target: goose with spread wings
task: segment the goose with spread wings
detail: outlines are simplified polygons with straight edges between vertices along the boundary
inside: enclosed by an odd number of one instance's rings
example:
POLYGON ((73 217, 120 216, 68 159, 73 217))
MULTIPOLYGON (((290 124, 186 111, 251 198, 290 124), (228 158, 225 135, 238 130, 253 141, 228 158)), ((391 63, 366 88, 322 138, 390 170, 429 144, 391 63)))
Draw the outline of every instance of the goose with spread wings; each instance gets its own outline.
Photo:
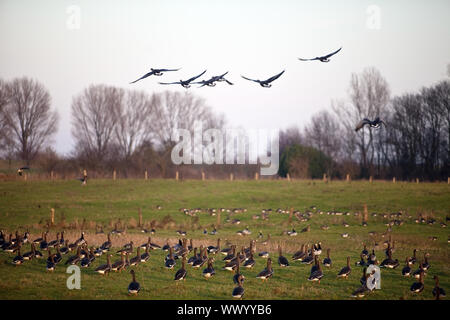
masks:
POLYGON ((190 88, 190 86, 191 82, 192 82, 203 75, 205 72, 206 74, 206 70, 204 71, 198 75, 186 80, 179 80, 181 81, 167 83, 163 82, 159 82, 159 84, 168 85, 175 84, 179 84, 185 88, 190 88))
POLYGON ((280 77, 285 71, 284 69, 283 71, 276 75, 265 80, 256 80, 248 78, 244 76, 240 76, 243 78, 247 80, 255 82, 260 84, 262 87, 269 88, 272 86, 271 83, 272 82, 280 77))
POLYGON ((216 85, 216 82, 222 82, 224 81, 230 85, 233 85, 233 83, 227 80, 224 76, 228 74, 228 70, 227 72, 221 75, 211 77, 209 80, 204 80, 197 82, 193 82, 193 84, 201 84, 201 86, 199 87, 208 86, 212 87, 216 85))
POLYGON ((180 70, 180 68, 176 69, 156 69, 150 68, 151 71, 147 73, 138 79, 129 83, 131 84, 135 83, 141 80, 153 75, 158 76, 162 76, 164 72, 176 71, 180 70))
POLYGON ((341 51, 342 47, 340 48, 334 52, 324 56, 321 56, 309 59, 297 58, 301 61, 313 61, 317 60, 323 62, 329 62, 330 60, 329 58, 334 55, 341 51))
POLYGON ((372 122, 369 118, 365 118, 359 122, 355 129, 356 132, 363 128, 365 125, 369 125, 372 128, 379 128, 381 125, 382 124, 386 126, 386 124, 378 117, 376 117, 372 122))

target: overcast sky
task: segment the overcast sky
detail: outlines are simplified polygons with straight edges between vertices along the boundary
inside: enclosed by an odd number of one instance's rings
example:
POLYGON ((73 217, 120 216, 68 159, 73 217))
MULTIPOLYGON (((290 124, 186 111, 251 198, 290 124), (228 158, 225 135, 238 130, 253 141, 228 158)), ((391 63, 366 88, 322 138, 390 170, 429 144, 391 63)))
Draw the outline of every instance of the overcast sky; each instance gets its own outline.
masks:
POLYGON ((0 77, 7 80, 22 76, 35 77, 48 88, 52 97, 52 106, 59 111, 61 119, 55 147, 61 154, 70 151, 73 145, 70 129, 70 109, 72 97, 89 85, 98 83, 145 90, 150 93, 167 89, 185 91, 181 86, 160 86, 157 81, 175 81, 193 76, 206 69, 205 78, 229 71, 228 79, 235 83, 234 87, 220 82, 216 87, 190 88, 192 93, 202 96, 213 109, 226 115, 229 126, 269 129, 284 128, 294 125, 303 126, 316 111, 329 108, 331 100, 346 98, 351 72, 361 72, 365 67, 373 66, 379 69, 390 85, 393 95, 416 90, 445 78, 447 66, 450 61, 450 0, 418 1, 404 0, 366 1, 362 0, 344 1, 266 1, 260 0, 196 1, 126 1, 0 0, 0 77), (182 68, 179 72, 148 78, 133 85, 128 84, 151 68, 182 68), (285 74, 268 89, 240 78, 240 74, 257 79, 265 79, 285 69, 285 74), (298 61, 297 57, 313 57, 334 51, 342 46, 342 50, 328 63, 298 61), (79 29, 76 23, 76 8, 80 9, 79 29), (377 7, 380 14, 377 21, 377 7))

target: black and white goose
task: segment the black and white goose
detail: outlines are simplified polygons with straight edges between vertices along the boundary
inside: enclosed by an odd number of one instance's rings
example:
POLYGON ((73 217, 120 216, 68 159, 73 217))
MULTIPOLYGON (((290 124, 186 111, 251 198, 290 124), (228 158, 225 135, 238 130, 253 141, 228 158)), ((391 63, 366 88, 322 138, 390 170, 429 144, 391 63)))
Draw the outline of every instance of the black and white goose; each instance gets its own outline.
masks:
POLYGON ((388 258, 384 259, 380 265, 380 267, 388 268, 393 269, 399 266, 399 262, 398 259, 392 259, 392 251, 390 250, 389 249, 388 258))
POLYGON ((68 265, 66 264, 74 265, 78 263, 81 259, 81 247, 78 247, 77 249, 77 253, 74 255, 69 257, 65 264, 68 265))
POLYGON ((415 264, 417 260, 416 254, 417 250, 418 249, 414 249, 413 252, 413 256, 409 258, 409 261, 407 261, 411 264, 415 264))
POLYGON ((340 271, 337 276, 339 278, 345 278, 347 279, 351 272, 350 261, 350 257, 347 257, 347 265, 343 267, 340 271))
POLYGON ((228 262, 230 262, 234 257, 235 259, 236 249, 236 245, 232 245, 231 248, 231 252, 228 253, 223 259, 223 261, 228 262))
POLYGON ((253 256, 253 252, 250 252, 250 255, 248 259, 244 262, 243 266, 246 268, 251 268, 255 265, 255 261, 253 256))
POLYGON ((140 262, 143 263, 147 262, 150 258, 149 251, 150 246, 148 244, 145 249, 145 251, 140 257, 140 262))
POLYGON ((106 264, 101 265, 95 269, 95 273, 96 272, 102 275, 108 275, 111 271, 111 263, 110 258, 111 260, 111 254, 107 254, 107 260, 106 264))
POLYGON ((361 298, 368 294, 370 291, 367 286, 367 280, 369 276, 369 274, 366 274, 366 268, 364 268, 363 271, 363 275, 360 281, 362 285, 352 293, 352 297, 359 298, 361 298))
POLYGON ((190 78, 186 80, 182 80, 174 82, 160 82, 158 83, 164 85, 179 84, 185 88, 190 88, 191 84, 190 86, 191 82, 192 82, 201 76, 206 72, 206 70, 204 71, 198 75, 190 78))
POLYGON ((363 258, 367 259, 369 255, 369 250, 368 252, 367 247, 365 243, 362 251, 361 254, 363 258))
POLYGON ((56 267, 56 263, 54 261, 54 256, 51 252, 51 250, 49 247, 48 252, 48 257, 46 266, 46 270, 50 272, 52 272, 54 271, 56 267))
POLYGON ((241 261, 238 256, 236 267, 235 269, 235 273, 233 277, 233 282, 237 284, 238 284, 238 278, 242 276, 244 278, 245 278, 240 272, 240 267, 241 261))
POLYGON ((207 268, 206 268, 202 271, 202 275, 207 279, 215 275, 215 271, 213 265, 213 258, 209 258, 207 268))
POLYGON ((408 258, 406 258, 405 261, 405 265, 403 269, 402 270, 402 275, 406 277, 409 277, 411 274, 412 268, 411 270, 410 262, 408 258))
POLYGON ((208 253, 211 254, 217 254, 215 253, 220 252, 220 244, 221 240, 219 237, 217 240, 217 246, 208 246, 207 249, 208 253))
POLYGON ((138 79, 131 82, 129 83, 132 84, 133 84, 141 80, 153 75, 158 76, 162 76, 164 72, 169 72, 181 70, 179 68, 177 69, 156 69, 150 68, 151 71, 150 71, 139 78, 138 79))
POLYGON ((428 261, 428 257, 429 255, 428 253, 424 253, 424 262, 422 263, 422 267, 424 271, 427 271, 431 266, 428 261))
POLYGON ((337 50, 329 54, 323 56, 319 56, 314 58, 307 59, 303 58, 297 58, 301 61, 314 61, 316 60, 322 62, 329 62, 331 57, 341 51, 342 47, 337 50))
POLYGON ((173 257, 173 249, 171 246, 169 249, 169 257, 165 262, 165 268, 169 269, 173 269, 176 263, 174 258, 173 257))
POLYGON ((136 250, 136 256, 134 256, 134 257, 130 259, 130 266, 135 266, 139 265, 140 261, 141 263, 140 247, 139 246, 136 250))
MULTIPOLYGON (((137 296, 141 288, 140 283, 136 281, 135 272, 134 270, 131 270, 130 273, 132 276, 132 280, 128 286, 128 294, 131 295, 133 294, 137 296)), ((109 255, 108 256, 109 258, 109 255)))
POLYGON ((314 255, 321 255, 322 251, 321 243, 320 240, 317 244, 316 242, 313 247, 314 255))
POLYGON ((285 71, 283 69, 283 71, 276 75, 269 78, 265 80, 257 80, 251 79, 241 75, 241 77, 247 80, 255 82, 262 86, 262 87, 269 88, 272 86, 271 83, 272 82, 280 77, 285 71))
POLYGON ((232 293, 232 297, 238 299, 242 299, 244 295, 243 280, 244 279, 242 275, 238 278, 238 286, 233 289, 232 293))
POLYGON ((376 265, 378 263, 375 253, 375 252, 373 248, 371 255, 370 253, 367 261, 367 265, 376 265))
POLYGON ((104 253, 108 252, 111 249, 112 245, 110 234, 109 232, 107 235, 107 241, 106 241, 100 246, 100 250, 104 253))
POLYGON ((49 242, 48 242, 47 246, 50 248, 54 248, 56 245, 60 243, 59 238, 60 240, 60 234, 59 231, 56 235, 56 239, 49 242))
POLYGON ((31 250, 23 254, 23 258, 25 261, 29 260, 33 260, 31 259, 35 258, 35 244, 33 243, 31 243, 31 250))
POLYGON ((17 250, 17 254, 13 259, 12 263, 15 265, 20 265, 24 262, 24 258, 21 254, 21 246, 19 243, 19 246, 17 250))
POLYGON ((433 296, 438 300, 441 298, 447 297, 444 289, 439 286, 439 281, 438 276, 435 275, 434 278, 435 282, 435 286, 432 291, 433 296))
POLYGON ((182 264, 181 268, 177 271, 175 275, 174 280, 177 281, 185 280, 187 275, 187 272, 185 268, 186 260, 186 255, 183 255, 182 260, 182 264))
POLYGON ((66 255, 70 250, 68 245, 69 241, 67 240, 66 239, 64 245, 61 249, 60 247, 60 252, 62 255, 66 255))
POLYGON ((195 246, 194 251, 193 256, 192 256, 189 258, 187 263, 192 266, 192 265, 196 259, 198 259, 197 249, 195 246))
POLYGON ((84 237, 85 233, 84 230, 81 234, 80 238, 75 241, 74 244, 77 245, 81 246, 82 245, 86 243, 86 241, 84 237))
POLYGON ((263 279, 261 280, 265 281, 274 275, 273 274, 272 262, 271 258, 268 258, 267 260, 267 264, 266 268, 257 275, 256 278, 263 279))
POLYGON ((292 260, 297 261, 302 261, 303 259, 306 255, 305 249, 305 245, 303 243, 301 246, 301 249, 294 253, 292 257, 292 260))
POLYGON ((57 264, 61 262, 62 260, 62 255, 60 251, 60 245, 58 245, 60 244, 56 245, 56 253, 54 255, 54 260, 55 264, 57 264))
POLYGON ((278 245, 278 253, 279 251, 278 263, 280 266, 281 267, 288 267, 289 265, 288 259, 282 255, 282 250, 280 245, 278 245))
POLYGON ((424 287, 424 281, 423 276, 424 278, 424 273, 422 269, 419 274, 419 280, 418 282, 414 282, 411 286, 410 291, 414 293, 419 293, 423 291, 424 287))
POLYGON ((120 271, 124 269, 126 263, 125 260, 125 254, 123 253, 121 254, 121 258, 122 259, 118 260, 111 265, 111 271, 116 271, 114 272, 120 271))
POLYGON ((328 247, 327 252, 327 256, 323 261, 323 265, 327 267, 331 267, 332 265, 332 261, 330 257, 330 250, 328 247))
POLYGON ((315 282, 316 280, 320 285, 320 281, 324 274, 323 273, 320 262, 317 255, 316 257, 315 255, 315 263, 314 268, 311 268, 310 276, 309 276, 308 280, 311 281, 315 282))

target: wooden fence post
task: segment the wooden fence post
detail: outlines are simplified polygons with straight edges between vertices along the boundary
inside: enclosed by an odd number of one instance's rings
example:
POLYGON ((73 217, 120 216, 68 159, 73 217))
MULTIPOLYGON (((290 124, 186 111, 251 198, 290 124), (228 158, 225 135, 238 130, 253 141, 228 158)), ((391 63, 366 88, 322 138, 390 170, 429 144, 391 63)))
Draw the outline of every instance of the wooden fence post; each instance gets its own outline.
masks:
POLYGON ((369 181, 371 183, 373 183, 373 176, 370 176, 369 181))
POLYGON ((230 173, 230 181, 233 181, 234 177, 233 173, 230 173))
POLYGON ((392 182, 395 183, 396 183, 396 177, 393 177, 393 178, 392 182))
POLYGON ((53 227, 54 223, 54 219, 55 209, 53 208, 51 208, 51 224, 53 227))
POLYGON ((328 182, 327 175, 326 173, 323 173, 323 182, 327 183, 328 182))
POLYGON ((290 176, 289 172, 288 174, 287 172, 287 180, 290 181, 291 181, 290 176))
POLYGON ((144 175, 145 180, 148 180, 148 172, 149 171, 145 170, 144 175))
POLYGON ((419 184, 419 178, 416 178, 416 183, 419 184))
POLYGON ((346 181, 349 182, 350 182, 350 174, 347 174, 346 177, 346 181))
POLYGON ((176 177, 175 178, 177 182, 179 179, 179 173, 180 172, 176 171, 176 177))
POLYGON ((202 181, 205 181, 205 174, 202 170, 201 174, 202 176, 202 181))
POLYGON ((50 176, 51 180, 55 179, 54 178, 54 173, 52 169, 50 176))
POLYGON ((219 227, 221 224, 221 212, 219 211, 217 215, 217 226, 219 227))
POLYGON ((114 170, 113 173, 113 180, 116 180, 116 170, 114 170))
POLYGON ((450 177, 448 177, 448 184, 450 184, 450 177))
POLYGON ((137 226, 142 227, 142 212, 141 208, 138 209, 139 217, 139 225, 137 226))
POLYGON ((259 180, 259 174, 257 171, 255 174, 255 180, 259 180))

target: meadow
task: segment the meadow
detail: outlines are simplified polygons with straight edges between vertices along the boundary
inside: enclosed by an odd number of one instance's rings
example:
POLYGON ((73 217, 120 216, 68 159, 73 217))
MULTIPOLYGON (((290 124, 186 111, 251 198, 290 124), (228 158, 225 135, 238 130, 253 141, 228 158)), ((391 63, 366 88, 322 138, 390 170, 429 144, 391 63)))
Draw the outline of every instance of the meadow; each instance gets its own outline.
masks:
MULTIPOLYGON (((240 268, 245 277, 245 299, 351 299, 351 293, 360 286, 361 267, 355 266, 364 244, 374 249, 380 262, 385 258, 384 243, 390 235, 395 244, 394 259, 400 260, 400 266, 395 269, 381 269, 382 289, 374 291, 363 299, 433 299, 434 275, 438 275, 441 287, 450 291, 449 231, 442 225, 450 214, 450 186, 446 183, 422 183, 375 181, 332 181, 328 183, 311 180, 261 180, 257 181, 187 180, 182 181, 155 179, 146 180, 128 179, 108 180, 90 180, 85 187, 75 180, 33 181, 0 181, 0 228, 7 235, 18 230, 22 234, 28 229, 31 239, 39 237, 43 231, 49 230, 48 241, 55 239, 57 232, 65 230, 65 238, 72 242, 84 231, 89 246, 98 246, 106 240, 106 233, 118 226, 125 232, 121 235, 112 235, 113 251, 112 263, 120 258, 114 253, 124 244, 132 240, 138 245, 145 243, 150 234, 141 232, 142 227, 156 229, 151 241, 163 246, 168 240, 172 246, 181 238, 176 231, 183 230, 187 232, 186 239, 193 239, 194 245, 216 245, 218 237, 222 240, 222 249, 229 243, 248 246, 251 239, 257 240, 256 251, 269 251, 273 261, 274 276, 265 283, 255 277, 266 265, 266 259, 255 256, 256 264, 251 270, 240 268), (326 256, 326 249, 331 248, 332 268, 323 267, 324 275, 320 284, 307 281, 311 266, 291 260, 291 256, 303 244, 321 241, 323 250, 320 261, 326 256), (418 261, 428 252, 431 266, 425 278, 425 290, 419 294, 412 294, 409 289, 415 279, 402 277, 401 270, 405 264, 405 258, 412 255, 413 249, 417 249, 418 261), (345 264, 349 255, 352 271, 348 279, 337 279, 336 275, 345 264), (289 258, 290 266, 282 269, 277 263, 277 244, 283 248, 283 255, 289 258), (184 214, 181 208, 217 208, 215 215, 202 210, 193 216, 184 214), (305 222, 288 212, 292 209, 310 213, 305 222), (402 225, 392 225, 388 231, 388 224, 395 219, 389 214, 401 212, 402 225), (365 204, 368 212, 367 226, 361 226, 365 204), (266 220, 261 218, 261 209, 273 209, 266 220), (241 236, 236 232, 248 227, 251 235, 241 236), (50 223, 50 209, 55 209, 54 224, 50 223), (232 208, 245 208, 247 212, 233 213, 232 208), (260 244, 270 233, 271 239, 266 246, 260 244), (298 236, 290 236, 285 233, 295 228, 298 236), (435 223, 416 223, 418 217, 435 223), (209 234, 214 225, 218 229, 216 235, 209 234), (141 212, 143 226, 139 226, 139 212, 141 212), (310 232, 299 232, 309 225, 310 232), (349 233, 349 238, 342 238, 342 233, 349 233), (320 228, 325 224, 329 226, 328 231, 320 228), (232 223, 233 219, 240 219, 240 224, 232 223), (231 209, 219 213, 219 208, 231 209), (105 233, 96 233, 101 228, 105 233)), ((129 270, 104 277, 94 272, 95 267, 106 262, 105 255, 97 258, 91 267, 81 270, 81 290, 69 290, 66 286, 66 266, 60 262, 53 273, 46 272, 46 259, 35 259, 17 267, 11 263, 15 254, 0 251, 0 299, 230 299, 233 288, 232 272, 223 270, 223 255, 216 255, 214 265, 217 274, 208 281, 201 276, 202 268, 196 270, 187 265, 187 279, 179 284, 174 281, 174 274, 181 265, 179 259, 173 270, 164 269, 164 258, 167 252, 156 250, 150 252, 150 260, 133 268, 143 289, 136 298, 127 296, 127 287, 131 279, 129 270)), ((26 244, 21 252, 29 251, 30 244, 26 244)), ((411 268, 418 269, 417 263, 411 268)))

